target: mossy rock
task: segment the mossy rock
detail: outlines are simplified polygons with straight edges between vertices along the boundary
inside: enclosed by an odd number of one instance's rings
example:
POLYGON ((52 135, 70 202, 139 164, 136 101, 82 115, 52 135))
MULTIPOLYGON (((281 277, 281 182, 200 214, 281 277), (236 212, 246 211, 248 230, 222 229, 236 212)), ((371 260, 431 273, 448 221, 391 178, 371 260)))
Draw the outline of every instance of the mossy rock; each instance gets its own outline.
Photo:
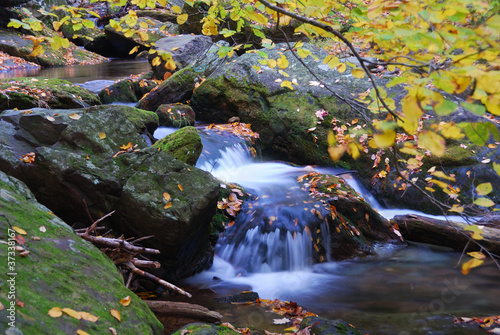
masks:
POLYGON ((196 128, 189 126, 180 129, 172 134, 168 135, 154 144, 153 146, 171 155, 175 158, 190 165, 195 165, 203 149, 201 138, 196 128))
POLYGON ((99 92, 100 101, 104 104, 108 104, 116 102, 131 103, 138 102, 143 96, 149 92, 158 85, 156 81, 145 79, 122 79, 111 85, 106 87, 99 92))
POLYGON ((199 323, 193 323, 187 325, 176 331, 173 335, 191 334, 192 335, 235 335, 240 334, 229 327, 222 325, 218 325, 199 323))
POLYGON ((362 335, 363 333, 350 324, 342 320, 338 319, 334 320, 330 320, 323 318, 315 316, 311 316, 304 318, 300 325, 300 329, 310 327, 310 333, 317 335, 362 335))
POLYGON ((79 86, 65 80, 58 79, 36 78, 9 78, 0 80, 0 89, 3 93, 0 93, 0 110, 11 109, 24 109, 40 107, 57 108, 81 108, 101 104, 98 96, 85 88, 79 86))
POLYGON ((195 113, 192 108, 188 105, 182 104, 163 104, 158 107, 156 113, 159 117, 159 121, 161 126, 180 128, 188 126, 194 126, 196 119, 195 113))
MULTIPOLYGON (((123 279, 111 260, 90 243, 83 240, 75 234, 73 230, 47 208, 39 204, 26 186, 21 182, 0 172, 0 206, 2 210, 0 239, 14 243, 12 238, 15 234, 7 222, 24 230, 25 248, 30 251, 28 257, 21 257, 17 252, 13 252, 15 262, 9 271, 17 274, 10 276, 5 270, 0 276, 0 283, 3 288, 0 292, 0 301, 4 307, 0 312, 0 331, 2 335, 9 327, 10 304, 12 300, 9 296, 10 279, 15 276, 15 297, 23 306, 16 306, 15 327, 24 334, 76 334, 78 328, 91 334, 105 334, 111 326, 119 333, 150 334, 162 334, 163 327, 142 300, 124 286, 123 279), (99 318, 96 322, 75 319, 66 314, 56 317, 50 317, 47 313, 52 307, 69 308, 78 311, 85 311, 99 318), (110 314, 110 309, 117 309, 121 315, 121 323, 110 314), (131 296, 131 303, 127 307, 120 305, 120 299, 131 296)), ((0 250, 5 255, 12 251, 9 244, 0 244, 0 250)))

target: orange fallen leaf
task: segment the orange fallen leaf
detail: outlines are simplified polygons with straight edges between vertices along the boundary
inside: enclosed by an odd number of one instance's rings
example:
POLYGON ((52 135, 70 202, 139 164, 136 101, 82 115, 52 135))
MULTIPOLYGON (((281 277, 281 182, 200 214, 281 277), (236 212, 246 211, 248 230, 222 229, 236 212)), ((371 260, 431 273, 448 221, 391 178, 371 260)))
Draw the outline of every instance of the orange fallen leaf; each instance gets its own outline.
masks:
POLYGON ((119 148, 123 150, 128 150, 132 148, 132 142, 127 143, 129 144, 123 145, 119 148))
POLYGON ((183 191, 183 188, 181 184, 176 185, 178 186, 179 190, 183 191))
POLYGON ((24 308, 25 305, 24 302, 20 301, 21 300, 17 300, 16 303, 16 305, 22 308, 24 308))
POLYGON ((25 239, 20 235, 16 235, 14 238, 15 241, 19 244, 24 245, 25 243, 25 239))
POLYGON ((105 139, 106 138, 106 134, 104 132, 100 132, 99 134, 99 138, 101 139, 105 139))
POLYGON ((87 312, 85 312, 81 311, 83 312, 78 312, 80 315, 82 320, 83 319, 91 322, 95 322, 100 318, 98 317, 93 315, 87 312))
POLYGON ((171 197, 169 193, 165 192, 164 191, 163 196, 165 200, 165 201, 169 202, 171 199, 171 197))
POLYGON ((121 322, 121 316, 118 310, 114 309, 111 309, 110 311, 111 315, 117 319, 117 320, 121 322))
POLYGON ((164 207, 164 209, 167 209, 172 207, 172 203, 170 202, 168 202, 164 207))
POLYGON ((131 297, 129 296, 126 297, 120 300, 120 302, 123 306, 127 306, 129 305, 131 301, 131 297))
POLYGON ((25 154, 19 159, 22 161, 28 163, 33 164, 35 160, 35 154, 34 152, 30 152, 30 153, 25 154))

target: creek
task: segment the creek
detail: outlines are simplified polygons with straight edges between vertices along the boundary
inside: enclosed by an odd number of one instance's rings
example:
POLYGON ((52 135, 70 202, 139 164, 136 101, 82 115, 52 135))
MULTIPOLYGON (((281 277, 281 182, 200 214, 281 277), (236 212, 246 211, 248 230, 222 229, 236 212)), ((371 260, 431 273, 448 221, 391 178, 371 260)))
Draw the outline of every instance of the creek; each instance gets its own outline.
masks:
MULTIPOLYGON (((189 302, 202 304, 223 313, 224 319, 240 327, 252 326, 278 332, 284 329, 272 325, 272 317, 258 308, 217 303, 214 298, 249 290, 257 291, 261 298, 294 301, 304 308, 327 318, 341 318, 372 334, 485 334, 478 328, 465 328, 453 324, 453 316, 480 316, 500 314, 500 271, 490 264, 475 269, 467 276, 462 275, 456 264, 461 254, 448 249, 413 243, 403 248, 379 244, 376 256, 337 262, 314 264, 310 256, 312 245, 301 235, 305 226, 312 218, 304 213, 303 200, 306 196, 297 185, 296 177, 309 171, 311 167, 299 167, 280 162, 254 160, 243 143, 236 136, 222 136, 198 126, 204 145, 204 152, 197 165, 224 181, 240 184, 253 194, 259 196, 259 204, 251 204, 259 208, 259 217, 252 220, 252 213, 246 215, 247 208, 231 228, 226 231, 219 241, 213 267, 187 280, 185 284, 195 295, 189 302), (268 226, 261 227, 261 217, 279 217, 271 230, 268 226), (297 227, 294 218, 299 218, 297 227)), ((150 70, 148 61, 112 61, 105 64, 0 73, 0 77, 41 76, 66 79, 95 91, 117 79, 150 70)), ((390 210, 382 208, 371 195, 359 185, 353 177, 347 174, 342 176, 386 218, 413 212, 405 210, 390 210)), ((154 135, 159 139, 176 130, 161 128, 154 135)), ((324 173, 342 173, 338 170, 314 167, 318 171, 324 173)))
MULTIPOLYGON (((483 333, 479 329, 463 328, 453 323, 454 316, 472 316, 495 315, 500 313, 500 272, 492 265, 483 266, 464 276, 456 265, 460 257, 460 253, 444 248, 420 244, 411 244, 405 248, 392 245, 378 245, 376 256, 337 262, 314 264, 311 257, 313 245, 304 232, 304 227, 317 218, 303 207, 314 207, 307 194, 299 188, 296 180, 298 176, 314 170, 322 173, 341 174, 342 170, 316 167, 300 167, 278 162, 255 160, 244 143, 235 136, 219 134, 202 126, 197 126, 205 149, 196 166, 224 181, 239 184, 259 199, 245 204, 232 227, 228 228, 219 238, 213 267, 187 280, 184 284, 198 289, 205 288, 219 297, 247 290, 256 291, 261 298, 294 301, 304 308, 327 318, 341 318, 373 334, 464 334, 483 333), (277 217, 273 224, 269 226, 269 217, 277 217)), ((252 325, 269 329, 269 319, 264 313, 222 304, 213 304, 213 297, 202 300, 203 304, 223 311, 227 321, 232 321, 243 327, 252 325)), ((347 182, 384 216, 389 219, 398 214, 419 213, 414 211, 384 209, 350 174, 343 174, 347 182)), ((155 133, 155 138, 162 138, 176 129, 160 128, 155 133)))

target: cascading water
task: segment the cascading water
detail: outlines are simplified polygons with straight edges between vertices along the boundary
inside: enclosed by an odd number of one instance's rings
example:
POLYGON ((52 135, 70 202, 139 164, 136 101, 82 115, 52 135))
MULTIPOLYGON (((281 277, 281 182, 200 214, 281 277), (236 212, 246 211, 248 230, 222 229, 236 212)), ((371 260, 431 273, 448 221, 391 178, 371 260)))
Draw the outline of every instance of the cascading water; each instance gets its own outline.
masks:
POLYGON ((210 172, 216 177, 226 182, 234 183, 243 186, 254 198, 245 202, 233 226, 228 228, 220 238, 216 248, 216 255, 231 264, 241 273, 254 273, 304 269, 313 266, 313 238, 317 239, 318 231, 324 233, 322 249, 326 250, 328 246, 328 229, 321 216, 304 209, 321 208, 320 204, 312 199, 308 194, 299 187, 296 178, 310 170, 279 163, 254 163, 252 155, 245 141, 235 136, 218 134, 200 129, 200 133, 204 146, 204 151, 197 164, 199 168, 210 172))

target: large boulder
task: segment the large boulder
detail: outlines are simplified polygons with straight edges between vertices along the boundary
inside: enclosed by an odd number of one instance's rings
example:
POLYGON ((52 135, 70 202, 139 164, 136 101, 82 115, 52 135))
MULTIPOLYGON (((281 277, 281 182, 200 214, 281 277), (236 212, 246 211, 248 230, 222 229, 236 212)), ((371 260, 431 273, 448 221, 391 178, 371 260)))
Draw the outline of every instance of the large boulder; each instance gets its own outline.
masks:
POLYGON ((159 121, 161 126, 180 128, 187 126, 195 126, 196 117, 195 113, 189 105, 176 103, 177 104, 164 104, 160 105, 156 111, 156 113, 159 117, 159 121))
POLYGON ((3 288, 0 292, 0 333, 4 334, 76 334, 79 329, 88 333, 103 334, 108 333, 110 326, 119 333, 162 334, 163 327, 143 301, 124 286, 123 278, 111 260, 94 246, 78 237, 69 226, 47 208, 38 202, 25 184, 14 178, 0 172, 0 206, 2 210, 0 221, 0 239, 8 243, 0 243, 1 253, 13 260, 10 269, 3 274, 0 282, 3 288), (66 308, 89 313, 99 319, 95 321, 77 320, 66 313, 57 318, 49 316, 48 311, 55 307, 66 308), (118 310, 121 316, 121 323, 109 313, 113 308, 118 310), (131 303, 127 307, 120 305, 120 299, 131 296, 131 303), (14 246, 29 251, 27 256, 14 250, 14 246), (10 332, 6 329, 17 329, 19 332, 10 332))
POLYGON ((75 110, 57 110, 33 109, 30 114, 22 111, 7 111, 0 115, 1 143, 0 169, 23 180, 35 194, 39 200, 67 222, 85 226, 89 223, 87 211, 95 218, 116 209, 109 224, 117 233, 135 237, 155 235, 144 244, 162 251, 158 258, 172 279, 187 276, 210 264, 212 255, 208 239, 211 218, 215 212, 220 183, 209 174, 175 159, 166 152, 148 146, 150 135, 158 125, 158 116, 154 113, 118 105, 111 105, 75 110))
POLYGON ((219 42, 204 53, 200 55, 188 66, 177 71, 171 76, 165 80, 155 89, 145 96, 138 102, 137 107, 145 110, 156 111, 159 106, 163 104, 180 103, 185 103, 190 99, 197 85, 201 82, 203 78, 209 75, 222 64, 226 61, 218 57, 217 52, 221 46, 228 46, 228 42, 219 42))
POLYGON ((38 107, 55 108, 78 108, 101 104, 98 96, 85 88, 79 86, 65 80, 58 79, 36 78, 9 78, 5 79, 0 79, 0 90, 3 94, 0 94, 0 110, 11 109, 25 109, 38 107))
POLYGON ((155 81, 146 78, 140 77, 142 78, 133 79, 129 78, 120 80, 106 87, 99 92, 99 96, 103 104, 109 104, 115 102, 131 103, 135 103, 139 101, 143 96, 149 92, 158 85, 155 81))
POLYGON ((185 68, 207 51, 211 47, 213 43, 210 37, 202 35, 178 35, 176 36, 171 36, 160 39, 155 44, 154 52, 150 52, 148 59, 151 64, 154 74, 157 78, 162 79, 164 78, 167 72, 172 73, 173 71, 185 68), (170 53, 175 64, 176 68, 169 68, 166 57, 162 56, 166 53, 170 53), (160 62, 155 61, 157 58, 160 62))

